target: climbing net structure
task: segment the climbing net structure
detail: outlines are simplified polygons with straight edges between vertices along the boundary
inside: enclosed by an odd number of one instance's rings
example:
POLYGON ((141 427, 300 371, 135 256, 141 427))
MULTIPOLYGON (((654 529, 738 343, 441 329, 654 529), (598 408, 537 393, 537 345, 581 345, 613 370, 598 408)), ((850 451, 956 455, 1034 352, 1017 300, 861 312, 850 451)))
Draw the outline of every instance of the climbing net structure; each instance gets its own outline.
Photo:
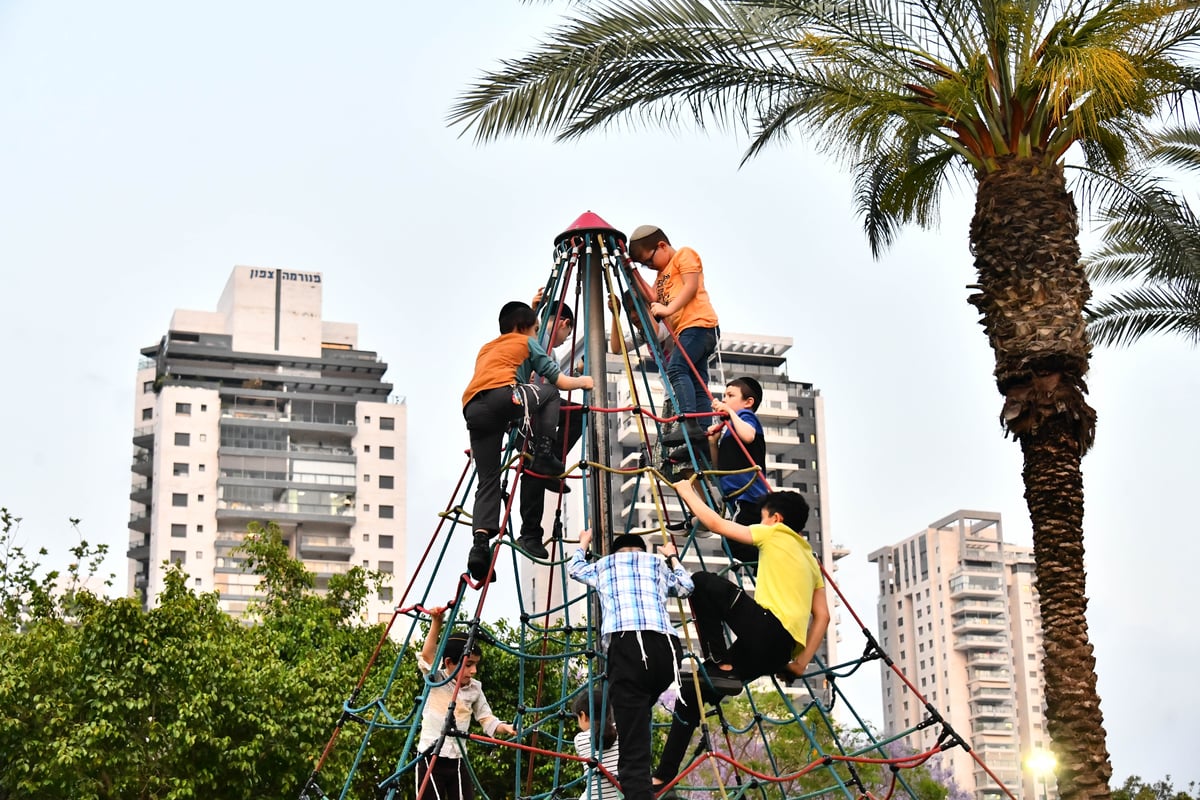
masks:
MULTIPOLYGON (((536 559, 520 546, 511 520, 521 481, 546 481, 546 476, 527 475, 520 431, 511 435, 504 458, 502 535, 492 541, 492 569, 518 584, 519 626, 508 638, 491 634, 483 617, 493 583, 473 580, 460 563, 447 557, 449 544, 472 535, 470 512, 475 476, 470 454, 370 660, 345 701, 330 737, 299 793, 302 799, 358 797, 411 798, 424 788, 417 776, 419 732, 430 690, 458 684, 435 673, 412 682, 431 609, 448 609, 433 663, 440 663, 449 633, 467 634, 467 647, 480 640, 517 658, 516 708, 510 711, 516 735, 503 738, 457 731, 450 708, 432 753, 451 740, 466 765, 477 796, 542 799, 619 797, 617 777, 596 760, 576 754, 575 698, 603 685, 604 659, 599 640, 599 607, 589 589, 567 579, 572 537, 564 534, 565 501, 576 497, 586 526, 598 532, 592 548, 606 553, 616 535, 632 531, 662 542, 669 536, 691 568, 722 573, 752 592, 754 571, 736 560, 689 515, 668 484, 693 472, 709 504, 721 511, 722 499, 709 482, 717 476, 706 455, 684 438, 683 450, 661 445, 665 426, 680 422, 663 366, 674 336, 650 316, 645 285, 632 267, 624 236, 589 211, 556 239, 554 263, 539 306, 543 335, 555 329, 566 305, 574 316, 567 366, 594 376, 597 385, 586 405, 578 392, 564 398, 564 425, 578 423, 579 457, 568 461, 576 436, 561 436, 567 491, 545 493, 555 506, 546 558, 536 559), (508 765, 504 789, 489 791, 478 776, 485 761, 500 758, 508 765), (657 526, 637 528, 633 507, 623 508, 619 496, 650 498, 657 526), (637 457, 613 458, 619 426, 634 426, 638 442, 637 457), (460 574, 453 597, 431 597, 435 575, 460 574), (335 748, 353 748, 354 755, 340 775, 326 769, 335 748), (624 383, 632 402, 619 407, 608 402, 610 379, 624 383), (535 596, 522 589, 514 576, 538 569, 535 596), (400 642, 399 653, 389 665, 380 656, 388 642, 400 642), (369 762, 375 765, 368 796, 360 776, 369 762), (653 388, 661 383, 666 402, 656 405, 653 388), (619 374, 609 375, 610 352, 620 364, 619 374)), ((767 676, 744 687, 740 694, 706 706, 690 758, 660 796, 795 799, 813 797, 882 798, 916 796, 908 776, 946 749, 963 748, 995 782, 996 791, 1017 800, 880 647, 822 564, 825 580, 863 636, 859 656, 835 665, 816 657, 803 676, 767 676), (840 681, 874 660, 897 673, 907 700, 925 709, 915 726, 883 737, 870 730, 841 689, 840 681), (937 731, 936 744, 921 753, 901 748, 900 740, 928 727, 937 731), (835 724, 830 713, 837 706, 850 725, 835 724)), ((674 613, 686 663, 700 664, 702 657, 686 603, 680 600, 674 613)), ((706 676, 699 665, 684 677, 695 682, 696 697, 706 676)), ((657 711, 656 728, 670 724, 670 704, 657 711)), ((605 710, 592 708, 591 719, 605 719, 605 710)), ((748 478, 766 480, 753 466, 748 478)), ((720 418, 705 414, 703 426, 720 418)))

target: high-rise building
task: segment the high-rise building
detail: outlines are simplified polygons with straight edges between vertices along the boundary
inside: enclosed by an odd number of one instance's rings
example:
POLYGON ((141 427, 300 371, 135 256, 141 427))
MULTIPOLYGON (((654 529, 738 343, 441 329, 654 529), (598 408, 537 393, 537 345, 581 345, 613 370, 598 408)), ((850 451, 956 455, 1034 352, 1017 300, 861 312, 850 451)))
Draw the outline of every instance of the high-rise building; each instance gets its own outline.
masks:
MULTIPOLYGON (((919 691, 1015 796, 1027 800, 1056 799, 1053 779, 1030 768, 1050 746, 1045 728, 1042 663, 1042 633, 1031 548, 1004 543, 999 513, 959 510, 929 525, 923 532, 869 554, 869 560, 877 564, 880 583, 878 636, 881 647, 919 691)), ((890 737, 910 730, 927 717, 924 705, 889 668, 881 670, 885 732, 890 737)), ((957 784, 979 800, 999 800, 1004 793, 962 747, 945 751, 957 784)), ((938 724, 909 733, 903 741, 917 752, 934 747, 943 728, 938 724)))
MULTIPOLYGON (((128 591, 151 605, 163 587, 164 562, 180 563, 196 590, 219 591, 224 610, 241 614, 257 593, 258 576, 244 573, 236 549, 251 522, 277 522, 289 549, 316 577, 318 590, 355 565, 398 575, 405 572, 406 405, 391 398, 392 385, 383 381, 387 366, 374 352, 358 349, 357 324, 322 321, 322 274, 235 266, 215 311, 176 310, 160 343, 143 348, 135 394, 128 591)), ((367 622, 390 616, 392 586, 368 600, 367 622)))
MULTIPOLYGON (((764 429, 767 447, 766 477, 773 489, 793 489, 803 494, 812 510, 804 533, 818 559, 833 573, 836 561, 849 553, 832 542, 829 509, 823 500, 827 495, 823 398, 812 384, 794 381, 788 377, 786 355, 793 342, 791 338, 751 334, 723 333, 709 368, 711 392, 719 398, 727 381, 750 375, 762 384, 765 397, 756 413, 764 429)), ((653 397, 654 407, 662 409, 663 387, 653 362, 631 353, 636 377, 636 403, 621 357, 608 356, 608 399, 614 407, 649 406, 647 393, 653 397)), ((650 475, 635 474, 620 478, 613 491, 618 496, 614 513, 621 529, 656 530, 660 524, 650 475)), ((632 413, 610 414, 611 465, 629 470, 642 464, 638 421, 632 413)), ((691 569, 701 569, 716 570, 728 564, 720 537, 697 538, 698 555, 692 551, 683 561, 691 569)), ((556 586, 546 587, 551 574, 544 570, 526 570, 534 610, 557 607, 562 601, 556 586)), ((829 664, 836 660, 838 597, 830 591, 831 626, 819 657, 829 664)), ((548 500, 544 528, 548 533, 552 528, 554 505, 548 500)), ((678 503, 670 493, 675 522, 681 521, 678 503)), ((578 526, 565 522, 566 535, 573 537, 578 526)), ((582 592, 580 584, 573 584, 568 591, 582 592)))

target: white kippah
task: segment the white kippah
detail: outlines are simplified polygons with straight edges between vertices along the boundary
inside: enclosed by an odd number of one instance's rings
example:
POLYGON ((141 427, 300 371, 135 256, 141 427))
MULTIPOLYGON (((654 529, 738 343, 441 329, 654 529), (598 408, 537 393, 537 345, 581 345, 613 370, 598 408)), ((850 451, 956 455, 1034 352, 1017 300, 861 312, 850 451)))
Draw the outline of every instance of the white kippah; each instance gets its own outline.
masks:
POLYGON ((640 225, 632 233, 630 237, 630 241, 635 241, 652 235, 660 230, 658 226, 650 225, 640 225))

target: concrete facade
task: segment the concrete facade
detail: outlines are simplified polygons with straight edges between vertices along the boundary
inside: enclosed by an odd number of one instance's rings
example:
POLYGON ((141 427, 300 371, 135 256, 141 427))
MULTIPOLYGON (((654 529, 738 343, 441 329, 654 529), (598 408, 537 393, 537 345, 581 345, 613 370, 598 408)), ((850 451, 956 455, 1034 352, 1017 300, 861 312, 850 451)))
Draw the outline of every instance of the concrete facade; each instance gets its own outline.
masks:
MULTIPOLYGON (((195 590, 220 592, 222 609, 240 615, 257 593, 257 576, 245 574, 235 550, 251 521, 278 523, 291 553, 316 574, 318 588, 355 565, 400 575, 405 573, 406 405, 391 398, 392 385, 382 380, 387 367, 374 352, 357 349, 357 325, 322 320, 322 274, 235 266, 215 311, 176 310, 163 340, 142 350, 135 393, 128 592, 151 605, 163 587, 164 563, 180 562, 195 590)), ((369 599, 365 622, 391 617, 391 586, 369 599)))
MULTIPOLYGON (((880 583, 878 636, 880 645, 919 692, 970 745, 1001 782, 1021 800, 1057 799, 1054 781, 1022 767, 1050 747, 1045 727, 1042 665, 1042 633, 1031 548, 1004 543, 999 513, 961 510, 929 525, 925 530, 894 545, 874 551, 868 558, 877 565, 880 583)), ((911 729, 926 717, 925 705, 888 667, 881 668, 885 734, 890 737, 911 729)), ((1004 793, 961 747, 945 752, 958 785, 979 800, 1000 800, 1004 793)), ((933 748, 943 728, 938 724, 908 734, 903 741, 916 751, 933 748)))

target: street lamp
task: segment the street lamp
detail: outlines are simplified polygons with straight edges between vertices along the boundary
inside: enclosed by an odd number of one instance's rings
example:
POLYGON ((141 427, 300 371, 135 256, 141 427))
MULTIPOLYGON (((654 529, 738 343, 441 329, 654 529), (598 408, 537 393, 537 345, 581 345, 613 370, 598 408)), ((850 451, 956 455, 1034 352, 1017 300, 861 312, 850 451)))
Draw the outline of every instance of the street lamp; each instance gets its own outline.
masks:
POLYGON ((1048 788, 1048 779, 1053 775, 1057 765, 1057 760, 1053 752, 1045 749, 1036 748, 1026 758, 1025 763, 1026 769, 1034 776, 1036 789, 1036 781, 1040 778, 1042 785, 1041 800, 1047 800, 1048 788))

